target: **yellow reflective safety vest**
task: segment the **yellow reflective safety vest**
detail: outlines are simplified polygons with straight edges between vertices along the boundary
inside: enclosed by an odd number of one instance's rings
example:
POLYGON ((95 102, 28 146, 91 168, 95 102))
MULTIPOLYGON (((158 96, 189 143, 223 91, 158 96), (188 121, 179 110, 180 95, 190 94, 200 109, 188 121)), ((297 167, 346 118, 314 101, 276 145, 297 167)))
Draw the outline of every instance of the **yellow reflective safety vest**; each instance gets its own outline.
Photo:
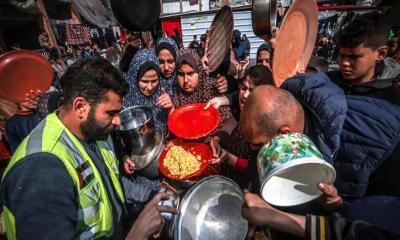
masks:
MULTIPOLYGON (((64 126, 55 113, 53 113, 40 123, 21 144, 13 156, 4 174, 3 179, 7 176, 7 174, 19 161, 23 161, 24 157, 35 153, 44 152, 53 154, 61 161, 67 170, 77 190, 78 196, 78 223, 76 227, 77 235, 79 239, 90 239, 107 238, 113 236, 113 221, 112 206, 105 187, 99 172, 94 163, 78 139, 64 126)), ((123 190, 118 179, 119 177, 118 163, 114 153, 112 142, 108 141, 98 141, 97 145, 99 148, 110 176, 114 188, 122 203, 125 201, 123 190)), ((16 239, 16 228, 13 213, 5 206, 3 207, 5 218, 7 239, 11 240, 16 239)))

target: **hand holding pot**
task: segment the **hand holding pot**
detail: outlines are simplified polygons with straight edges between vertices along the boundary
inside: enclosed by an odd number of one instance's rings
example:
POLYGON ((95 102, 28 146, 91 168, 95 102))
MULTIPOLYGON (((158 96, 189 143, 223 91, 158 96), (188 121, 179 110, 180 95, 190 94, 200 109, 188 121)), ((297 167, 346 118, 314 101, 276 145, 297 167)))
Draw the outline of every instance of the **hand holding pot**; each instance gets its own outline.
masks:
POLYGON ((132 240, 137 239, 143 240, 148 238, 153 235, 157 236, 161 231, 164 224, 164 219, 161 213, 166 212, 177 214, 178 210, 174 208, 167 206, 159 206, 158 204, 161 200, 169 198, 169 195, 165 193, 158 193, 145 207, 136 220, 128 235, 126 239, 132 240))
POLYGON ((218 93, 222 94, 227 92, 228 90, 228 82, 225 76, 223 76, 219 74, 218 73, 216 80, 216 89, 218 93))
POLYGON ((212 106, 216 109, 218 110, 220 107, 224 106, 228 106, 230 104, 228 98, 224 96, 220 96, 222 97, 215 97, 209 100, 209 101, 204 108, 205 110, 212 106))
POLYGON ((343 205, 343 200, 339 195, 336 188, 332 184, 326 183, 320 183, 319 182, 318 187, 323 193, 323 194, 320 199, 320 203, 325 210, 332 211, 336 210, 339 208, 343 205))
POLYGON ((135 165, 134 162, 129 156, 125 155, 123 158, 123 162, 124 170, 127 174, 133 174, 135 169, 135 165))

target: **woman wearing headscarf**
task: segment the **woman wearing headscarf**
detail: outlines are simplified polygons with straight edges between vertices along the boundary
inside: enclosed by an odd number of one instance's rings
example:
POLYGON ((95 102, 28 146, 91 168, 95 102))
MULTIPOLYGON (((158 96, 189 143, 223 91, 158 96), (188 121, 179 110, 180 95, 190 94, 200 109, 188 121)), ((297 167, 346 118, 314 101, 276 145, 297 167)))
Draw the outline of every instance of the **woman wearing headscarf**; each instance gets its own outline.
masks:
POLYGON ((161 74, 161 86, 168 91, 169 95, 172 97, 177 90, 178 86, 176 80, 176 62, 179 55, 179 50, 177 45, 175 41, 171 38, 163 37, 157 43, 155 51, 159 61, 160 70, 161 74))
POLYGON ((125 75, 125 79, 129 84, 130 90, 124 101, 125 107, 140 105, 144 105, 149 106, 152 110, 155 121, 155 125, 161 128, 165 134, 167 131, 166 125, 169 112, 174 108, 170 97, 164 88, 160 83, 160 74, 159 63, 157 57, 153 51, 143 48, 137 52, 132 61, 127 74, 125 75))
MULTIPOLYGON (((145 105, 152 109, 156 126, 161 128, 165 134, 167 130, 166 124, 169 111, 173 110, 173 105, 171 99, 160 83, 160 72, 158 59, 154 51, 142 48, 135 55, 130 65, 128 72, 124 77, 129 84, 130 90, 124 101, 126 107, 138 105, 145 105)), ((135 216, 140 213, 144 206, 159 190, 161 186, 161 178, 152 179, 138 174, 134 174, 134 165, 132 160, 127 156, 123 156, 123 162, 124 169, 127 176, 124 175, 121 180, 124 188, 126 199, 129 207, 128 210, 131 215, 135 216)), ((127 155, 123 153, 119 155, 127 155)))
MULTIPOLYGON (((213 84, 207 73, 204 69, 197 51, 193 49, 181 49, 178 60, 176 64, 177 66, 177 80, 179 88, 173 97, 174 106, 177 108, 187 104, 198 103, 206 103, 218 94, 215 88, 215 84, 213 84)), ((220 107, 218 110, 221 116, 219 125, 217 130, 202 138, 195 140, 198 142, 209 142, 211 138, 217 131, 221 127, 223 122, 232 116, 228 107, 220 107)), ((206 176, 218 174, 220 170, 219 166, 215 165, 209 165, 199 177, 199 179, 206 176)), ((178 143, 183 140, 178 139, 174 139, 169 146, 178 143)))
MULTIPOLYGON (((179 107, 187 104, 196 103, 207 103, 211 99, 216 96, 217 96, 217 92, 215 88, 215 84, 213 84, 207 73, 204 69, 199 57, 196 51, 192 49, 181 49, 179 57, 177 63, 177 79, 179 87, 173 98, 173 102, 175 107, 179 107)), ((220 107, 219 110, 221 117, 220 124, 230 117, 231 115, 230 111, 228 107, 220 107)))

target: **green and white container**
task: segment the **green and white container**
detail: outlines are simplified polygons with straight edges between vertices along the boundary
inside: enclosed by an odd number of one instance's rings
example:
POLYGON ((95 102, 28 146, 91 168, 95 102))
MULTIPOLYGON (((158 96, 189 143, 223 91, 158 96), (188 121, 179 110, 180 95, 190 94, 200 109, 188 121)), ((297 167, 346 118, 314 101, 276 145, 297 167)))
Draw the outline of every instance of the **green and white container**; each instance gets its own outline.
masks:
POLYGON ((291 133, 277 136, 269 143, 263 146, 258 154, 257 161, 258 170, 261 187, 260 193, 264 200, 273 205, 285 207, 299 205, 309 202, 319 197, 322 193, 317 186, 319 182, 324 182, 333 183, 336 176, 333 166, 324 160, 321 153, 310 139, 306 135, 298 133, 291 133))

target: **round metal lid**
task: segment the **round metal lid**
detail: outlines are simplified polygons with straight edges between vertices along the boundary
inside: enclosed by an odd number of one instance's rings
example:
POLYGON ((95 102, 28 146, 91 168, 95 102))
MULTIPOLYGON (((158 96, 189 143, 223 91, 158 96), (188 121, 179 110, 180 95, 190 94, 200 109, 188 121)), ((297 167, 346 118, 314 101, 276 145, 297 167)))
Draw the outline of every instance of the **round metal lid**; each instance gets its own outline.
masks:
POLYGON ((215 71, 221 64, 228 53, 230 48, 232 36, 234 25, 233 13, 231 8, 226 5, 221 8, 214 18, 210 29, 207 54, 209 71, 215 71))
POLYGON ((318 7, 315 0, 297 0, 290 8, 284 19, 278 34, 274 50, 272 69, 275 85, 279 87, 285 80, 304 70, 305 70, 312 54, 317 35, 318 25, 318 7))

